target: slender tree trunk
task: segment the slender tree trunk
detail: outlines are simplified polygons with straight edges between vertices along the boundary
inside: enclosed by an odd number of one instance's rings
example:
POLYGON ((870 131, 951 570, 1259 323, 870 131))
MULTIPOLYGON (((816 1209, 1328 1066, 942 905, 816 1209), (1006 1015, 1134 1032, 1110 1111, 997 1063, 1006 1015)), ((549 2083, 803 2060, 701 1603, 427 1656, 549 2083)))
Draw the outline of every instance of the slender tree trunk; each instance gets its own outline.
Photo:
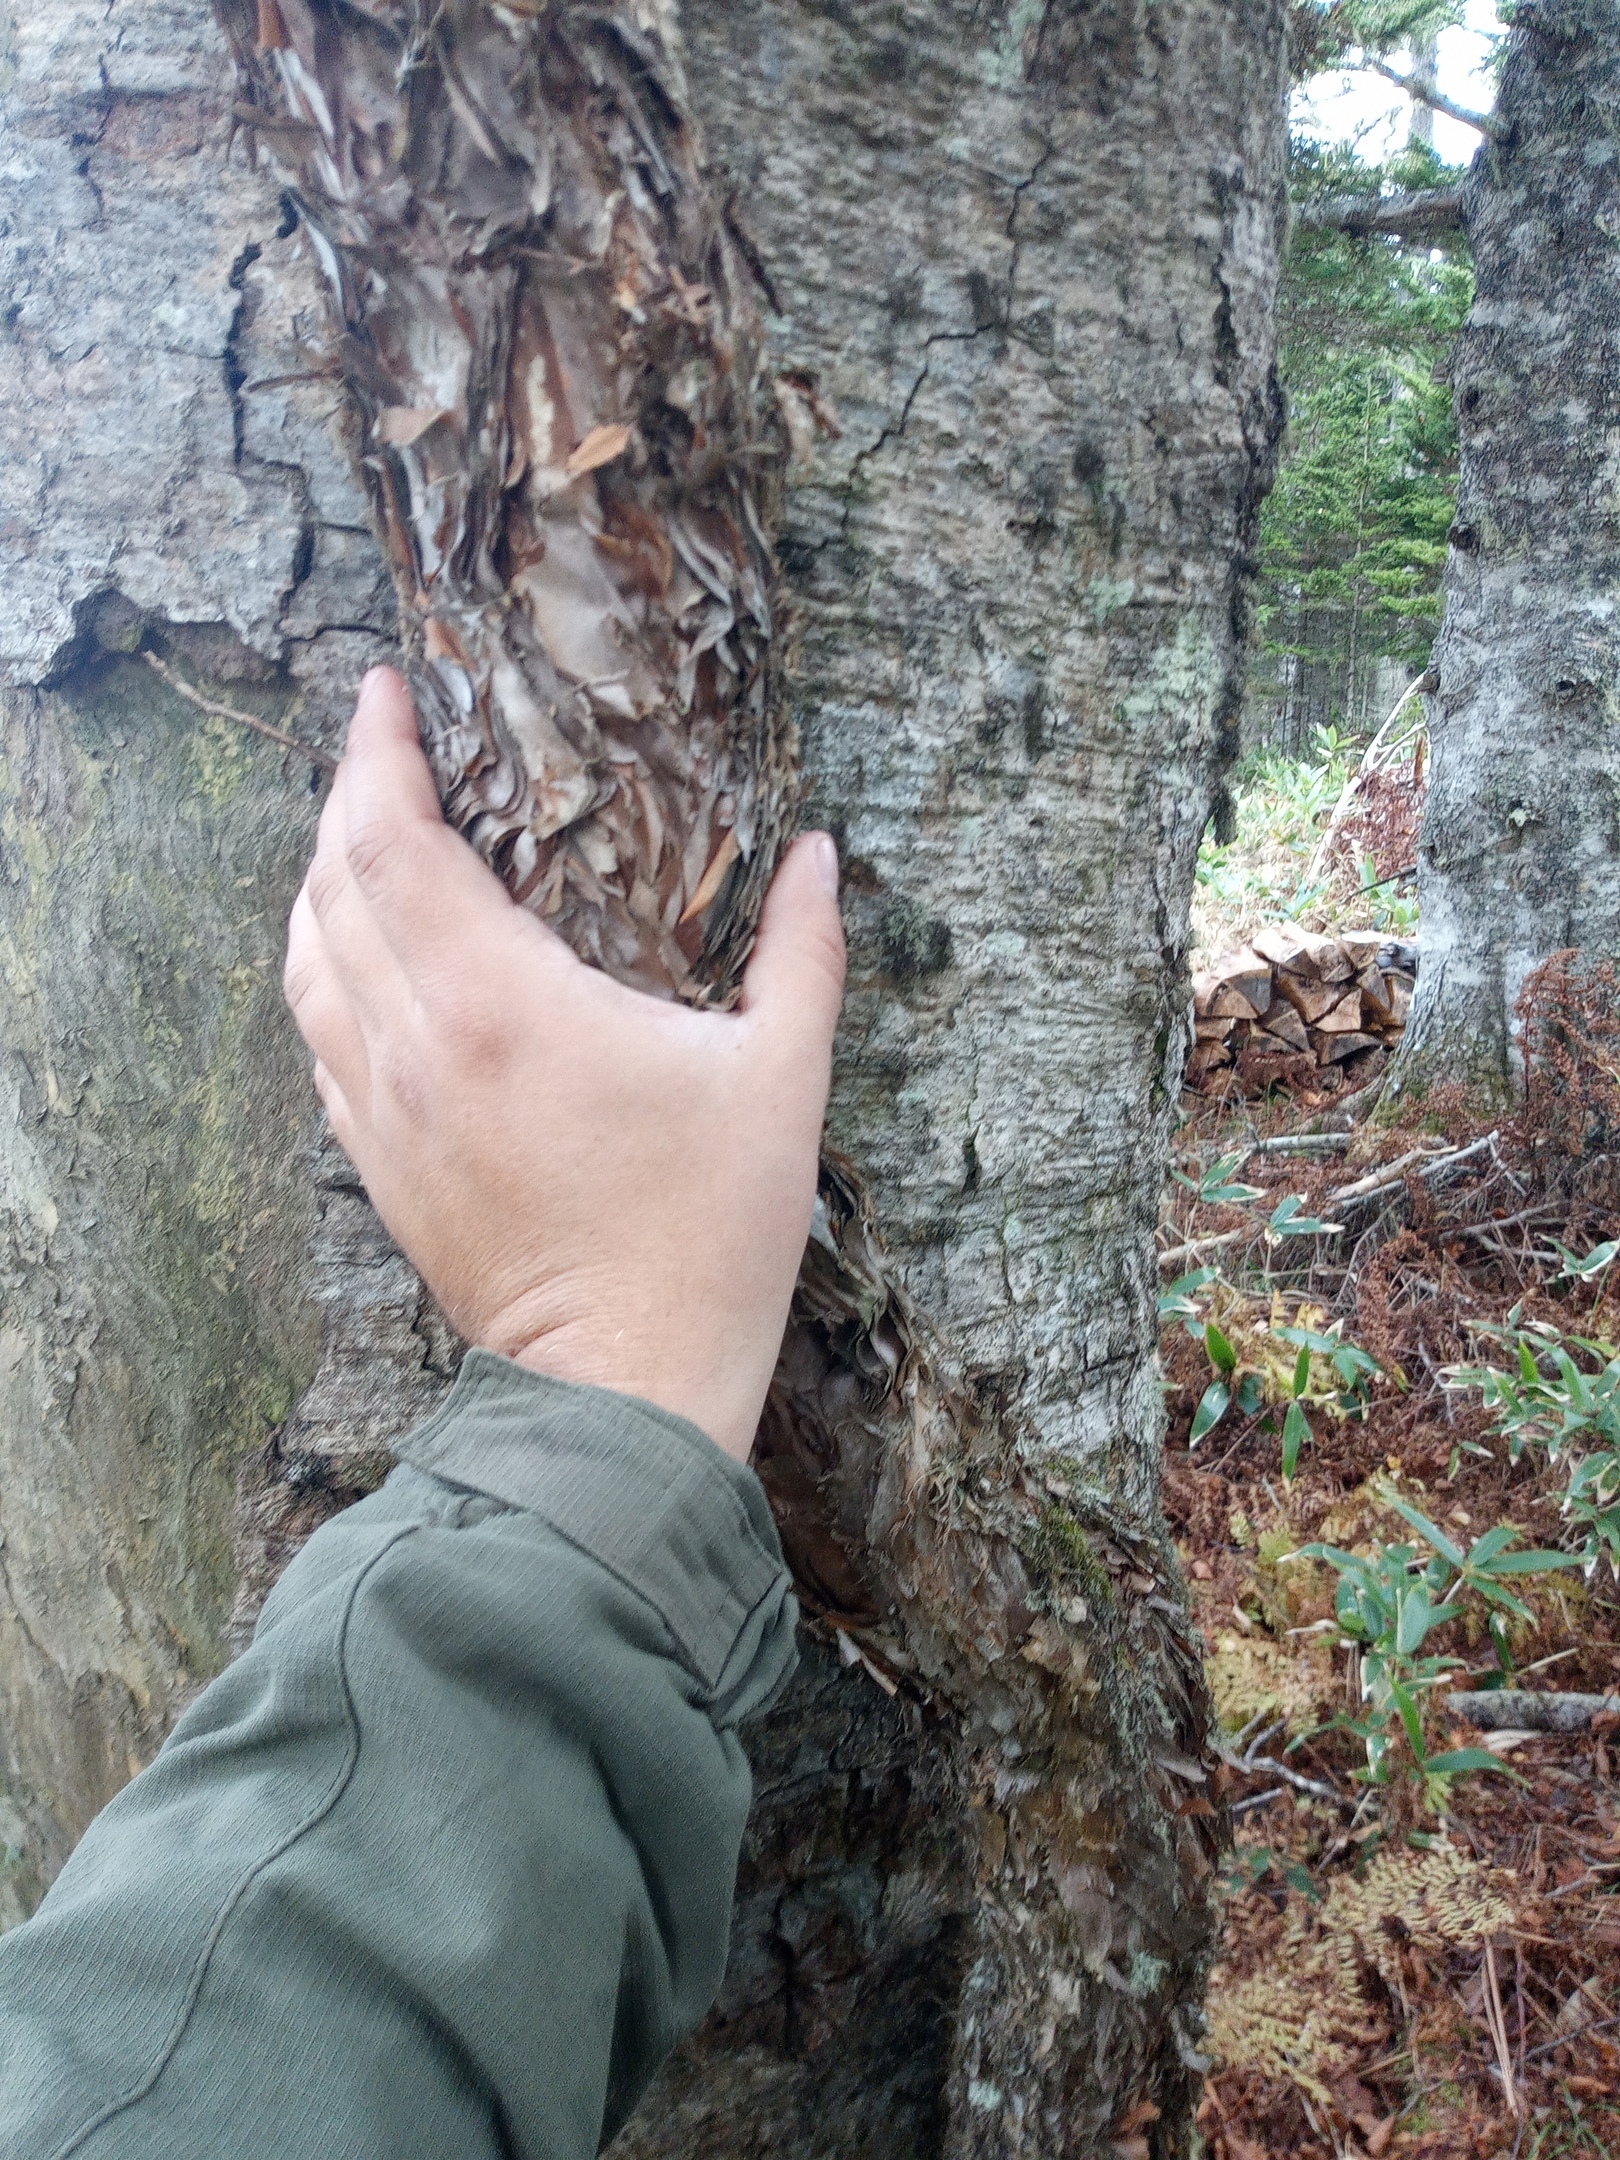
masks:
MULTIPOLYGON (((1408 73, 1415 90, 1432 94, 1438 89, 1438 34, 1432 32, 1411 41, 1408 73)), ((1408 127, 1408 143, 1433 149, 1435 136, 1435 110, 1419 95, 1412 99, 1408 127)))
POLYGON ((1620 26, 1613 9, 1567 0, 1538 0, 1517 9, 1497 107, 1500 137, 1480 150, 1463 198, 1479 291, 1454 364, 1462 472, 1437 658, 1441 688, 1430 701, 1434 761, 1418 866, 1424 957, 1409 1029, 1388 1086, 1397 1095, 1448 1078, 1505 1091, 1516 1079, 1514 1007, 1525 977, 1552 952, 1573 947, 1608 955, 1620 948, 1620 631, 1613 604, 1620 563, 1614 505, 1613 448, 1619 428, 1620 168, 1612 134, 1620 84, 1620 26))
POLYGON ((1104 2153, 1120 2138, 1176 2151, 1187 2123, 1210 1923, 1203 1694, 1156 1498, 1152 1221, 1184 1041, 1186 910, 1196 847, 1236 722, 1249 546, 1279 427, 1269 325, 1282 211, 1283 11, 1273 0, 1058 7, 1026 15, 699 4, 684 72, 666 19, 557 8, 227 9, 243 72, 237 120, 295 176, 305 214, 223 151, 228 87, 195 8, 131 19, 148 75, 128 77, 122 9, 53 0, 20 37, 12 138, 54 175, 8 243, 36 266, 3 424, 40 448, 18 521, 6 843, 7 1042, 29 1119, 4 1141, 14 1228, 5 1436, 7 1775, 34 1884, 214 1661, 230 1597, 244 1622, 295 1538, 376 1475, 379 1444, 434 1387, 452 1348, 331 1158, 309 1180, 269 962, 310 818, 309 765, 186 703, 176 680, 320 743, 384 612, 358 499, 320 423, 348 429, 388 551, 418 693, 451 809, 526 899, 617 972, 687 996, 726 993, 792 801, 794 754, 776 693, 784 596, 798 645, 787 678, 818 814, 844 846, 853 973, 833 1114, 824 1204, 759 1455, 812 1614, 803 1678, 755 1739, 761 1776, 724 1999, 626 2135, 636 2153, 1104 2153), (120 335, 109 308, 96 421, 65 400, 45 437, 39 374, 95 362, 82 308, 119 277, 161 298, 120 335), (321 132, 382 124, 419 207, 394 224, 321 132), (137 971, 77 985, 86 919, 163 980, 161 1027, 137 971), (142 849, 196 897, 155 924, 142 849), (781 430, 798 464, 771 568, 781 430), (341 283, 342 327, 314 300, 313 251, 341 283), (113 764, 130 833, 81 777, 113 764), (706 179, 686 113, 689 77, 715 167, 706 179), (74 1118, 50 1094, 73 1043, 74 1118), (249 1013, 219 1057, 233 993, 249 1013))

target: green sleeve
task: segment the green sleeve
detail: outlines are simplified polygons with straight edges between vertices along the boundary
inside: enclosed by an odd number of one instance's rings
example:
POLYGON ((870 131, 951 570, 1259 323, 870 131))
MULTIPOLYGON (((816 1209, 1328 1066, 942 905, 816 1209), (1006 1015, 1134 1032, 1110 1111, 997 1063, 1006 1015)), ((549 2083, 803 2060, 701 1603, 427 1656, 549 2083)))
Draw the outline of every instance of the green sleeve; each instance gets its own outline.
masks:
POLYGON ((760 1485, 691 1425, 630 1398, 542 1379, 475 1351, 441 1413, 406 1439, 389 1483, 314 1535, 269 1599, 250 1649, 188 1709, 155 1761, 96 1819, 33 1919, 0 1940, 0 2147, 11 2160, 415 2160, 587 2160, 622 2120, 665 2053, 705 2012, 720 1982, 750 1778, 734 1725, 769 1699, 792 1666, 795 1608, 760 1485))

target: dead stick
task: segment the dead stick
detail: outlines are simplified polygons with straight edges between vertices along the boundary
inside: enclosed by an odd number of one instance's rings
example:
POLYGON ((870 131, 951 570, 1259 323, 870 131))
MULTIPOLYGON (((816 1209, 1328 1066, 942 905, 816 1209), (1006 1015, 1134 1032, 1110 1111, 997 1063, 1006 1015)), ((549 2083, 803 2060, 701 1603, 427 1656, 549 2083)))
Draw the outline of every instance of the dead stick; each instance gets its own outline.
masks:
POLYGON ((336 771, 338 761, 330 753, 284 732, 265 720, 207 697, 195 689, 155 654, 149 651, 142 655, 146 662, 176 693, 207 714, 227 720, 258 734, 330 772, 336 771))
POLYGON ((1519 2114, 1519 2100, 1499 1988, 1493 1943, 1487 1938, 1485 1949, 1485 1961, 1487 2018, 1500 2065, 1504 2084, 1504 2096, 1510 2113, 1516 2120, 1519 2114))
POLYGON ((1503 1690, 1459 1691, 1439 1696, 1439 1706, 1446 1717, 1484 1729, 1572 1733, 1586 1730, 1598 1715, 1620 1713, 1620 1695, 1503 1690))

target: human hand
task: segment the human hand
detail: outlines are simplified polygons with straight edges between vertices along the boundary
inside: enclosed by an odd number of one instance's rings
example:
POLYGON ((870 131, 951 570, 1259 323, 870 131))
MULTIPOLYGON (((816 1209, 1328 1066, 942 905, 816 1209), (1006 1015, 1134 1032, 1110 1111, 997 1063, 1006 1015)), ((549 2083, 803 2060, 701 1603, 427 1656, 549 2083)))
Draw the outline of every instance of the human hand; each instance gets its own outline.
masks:
POLYGON ((814 1202, 818 1147, 845 966, 834 847, 826 834, 804 835, 786 855, 770 890, 736 1013, 705 1013, 630 991, 580 961, 558 936, 516 904, 469 846, 444 823, 404 683, 391 669, 367 675, 308 874, 290 920, 285 995, 315 1059, 315 1083, 335 1131, 383 1220, 465 1338, 554 1376, 634 1394, 693 1421, 737 1459, 746 1459, 778 1352, 814 1202))

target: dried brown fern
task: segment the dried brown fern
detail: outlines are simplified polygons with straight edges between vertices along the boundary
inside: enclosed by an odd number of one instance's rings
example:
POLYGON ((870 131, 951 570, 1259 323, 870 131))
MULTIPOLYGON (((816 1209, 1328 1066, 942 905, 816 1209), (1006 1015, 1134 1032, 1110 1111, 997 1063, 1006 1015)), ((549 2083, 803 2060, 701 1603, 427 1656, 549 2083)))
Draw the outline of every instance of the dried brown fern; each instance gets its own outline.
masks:
POLYGON ((1211 1997, 1210 2051, 1219 2065, 1286 2079, 1323 2104, 1332 2104, 1328 2081, 1351 2066, 1359 2052, 1385 2028, 1371 1983, 1400 1993, 1402 1946, 1436 1955, 1484 1942, 1514 1925, 1515 1911, 1506 1893, 1509 1878, 1483 1866, 1451 1844, 1438 1844, 1421 1851, 1402 1848, 1378 1854, 1360 1879, 1340 1876, 1315 1911, 1301 1897, 1291 1900, 1287 1924, 1262 1969, 1236 1982, 1225 1982, 1218 1967, 1211 1997))

